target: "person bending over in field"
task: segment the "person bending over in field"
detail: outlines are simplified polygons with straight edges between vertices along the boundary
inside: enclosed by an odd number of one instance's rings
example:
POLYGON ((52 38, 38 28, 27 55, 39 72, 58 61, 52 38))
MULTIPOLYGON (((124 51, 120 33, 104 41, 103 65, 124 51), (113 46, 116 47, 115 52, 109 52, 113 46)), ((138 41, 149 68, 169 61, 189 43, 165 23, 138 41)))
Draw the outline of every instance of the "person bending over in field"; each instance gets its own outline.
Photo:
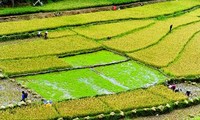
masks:
POLYGON ((28 93, 25 93, 23 90, 22 92, 22 97, 21 101, 24 101, 25 103, 27 96, 28 98, 28 93))
POLYGON ((187 89, 186 94, 188 97, 191 95, 191 91, 189 90, 188 91, 187 89))
POLYGON ((39 31, 38 30, 37 36, 40 37, 42 36, 42 33, 39 31))
POLYGON ((48 33, 46 30, 44 37, 44 39, 48 39, 48 35, 47 37, 48 33))
POLYGON ((170 25, 170 33, 173 27, 173 25, 170 25))
POLYGON ((176 85, 174 84, 170 85, 169 84, 169 88, 173 90, 174 92, 176 88, 176 85))

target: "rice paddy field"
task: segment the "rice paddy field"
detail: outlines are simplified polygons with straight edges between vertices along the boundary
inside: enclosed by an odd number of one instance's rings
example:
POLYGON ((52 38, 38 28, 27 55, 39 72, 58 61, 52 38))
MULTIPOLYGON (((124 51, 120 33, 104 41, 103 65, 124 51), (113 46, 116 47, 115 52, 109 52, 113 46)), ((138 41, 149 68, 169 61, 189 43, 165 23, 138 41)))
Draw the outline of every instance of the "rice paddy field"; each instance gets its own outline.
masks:
POLYGON ((30 76, 21 78, 18 78, 19 82, 23 85, 27 87, 32 89, 47 99, 56 100, 60 100, 74 98, 78 98, 82 97, 99 95, 104 94, 111 94, 123 91, 140 88, 143 87, 147 87, 154 84, 163 82, 167 78, 157 71, 141 65, 137 63, 133 62, 124 62, 124 63, 94 68, 78 70, 74 70, 65 72, 54 73, 43 75, 30 76))
MULTIPOLYGON (((200 105, 200 99, 199 93, 200 63, 200 0, 173 0, 152 4, 142 5, 137 7, 115 10, 95 12, 76 15, 14 21, 0 22, 0 76, 2 79, 0 83, 0 119, 104 119, 115 119, 136 118, 142 116, 157 116, 172 111, 178 108, 186 108, 192 105, 200 105), (20 102, 22 90, 28 92, 28 99, 25 103, 20 102), (176 92, 168 88, 168 82, 175 83, 180 89, 176 92), (192 96, 186 96, 185 91, 192 91, 192 96), (44 40, 44 32, 48 30, 48 38, 44 40), (45 100, 53 101, 53 104, 44 104, 45 100), (36 36, 39 31, 43 34, 41 37, 36 36), (190 87, 184 87, 182 84, 188 83, 190 87)), ((101 1, 98 3, 87 3, 93 6, 100 4, 101 6, 101 1)), ((49 10, 48 5, 43 8, 35 7, 39 9, 49 10)), ((0 10, 0 15, 7 12, 0 10)), ((72 8, 78 8, 82 6, 72 6, 72 8)), ((60 1, 57 5, 59 6, 64 1, 60 1)), ((197 116, 192 119, 196 120, 200 118, 197 116)), ((66 6, 59 9, 68 9, 66 6)), ((108 4, 104 0, 102 4, 108 4)))

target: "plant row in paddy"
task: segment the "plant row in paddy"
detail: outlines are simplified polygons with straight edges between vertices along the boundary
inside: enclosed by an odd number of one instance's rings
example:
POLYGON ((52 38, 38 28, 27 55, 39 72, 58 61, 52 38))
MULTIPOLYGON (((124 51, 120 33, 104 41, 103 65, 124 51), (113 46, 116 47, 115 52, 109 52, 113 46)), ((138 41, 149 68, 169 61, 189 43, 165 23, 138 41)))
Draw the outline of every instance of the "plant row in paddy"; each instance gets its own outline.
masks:
POLYGON ((172 107, 170 103, 175 102, 178 104, 180 103, 175 101, 180 101, 186 99, 186 96, 180 93, 175 93, 169 89, 164 86, 160 85, 146 89, 139 89, 134 91, 124 92, 116 94, 103 96, 85 98, 72 100, 62 101, 63 102, 54 103, 52 107, 38 104, 33 104, 24 108, 19 108, 19 107, 12 109, 2 110, 0 111, 1 115, 0 118, 3 119, 10 119, 8 118, 17 119, 21 118, 28 119, 55 119, 59 117, 63 117, 64 118, 69 119, 77 117, 82 117, 90 115, 92 116, 97 115, 102 113, 107 114, 111 113, 110 114, 110 116, 112 116, 116 113, 120 111, 131 111, 132 109, 132 114, 137 113, 140 108, 151 108, 152 110, 159 111, 163 111, 165 108, 165 106, 158 106, 161 105, 168 104, 167 106, 168 108, 172 107))

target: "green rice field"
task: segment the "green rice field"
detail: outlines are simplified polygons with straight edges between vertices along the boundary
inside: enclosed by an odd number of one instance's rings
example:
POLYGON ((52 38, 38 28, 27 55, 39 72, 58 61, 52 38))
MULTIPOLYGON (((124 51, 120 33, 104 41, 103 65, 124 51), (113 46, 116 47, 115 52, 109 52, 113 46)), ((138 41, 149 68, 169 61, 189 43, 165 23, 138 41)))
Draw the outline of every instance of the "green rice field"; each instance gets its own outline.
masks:
POLYGON ((74 70, 65 72, 53 73, 42 75, 30 76, 22 78, 18 78, 18 81, 25 86, 32 89, 47 99, 55 100, 56 101, 73 98, 79 98, 87 96, 92 96, 104 94, 112 94, 118 92, 145 87, 151 86, 157 83, 162 82, 167 78, 157 71, 139 64, 135 62, 126 62, 118 64, 111 65, 104 67, 99 67, 90 69, 74 70))
POLYGON ((68 57, 60 58, 67 63, 68 63, 74 67, 92 66, 97 65, 101 65, 106 64, 113 63, 121 61, 127 60, 127 58, 104 50, 95 52, 92 53, 84 54, 68 57))

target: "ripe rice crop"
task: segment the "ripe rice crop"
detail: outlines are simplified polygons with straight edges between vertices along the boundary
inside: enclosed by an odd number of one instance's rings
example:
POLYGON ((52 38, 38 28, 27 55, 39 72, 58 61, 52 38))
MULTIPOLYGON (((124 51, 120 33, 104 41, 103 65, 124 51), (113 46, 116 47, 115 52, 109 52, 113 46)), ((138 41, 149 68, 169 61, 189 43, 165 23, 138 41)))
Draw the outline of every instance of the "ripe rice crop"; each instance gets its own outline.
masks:
POLYGON ((72 35, 73 35, 77 34, 68 29, 65 30, 52 31, 47 34, 49 35, 48 36, 49 38, 53 38, 64 37, 72 35))
POLYGON ((183 48, 183 47, 192 36, 194 33, 200 30, 199 25, 200 27, 200 22, 198 22, 196 23, 190 24, 186 26, 184 26, 171 32, 171 34, 170 34, 163 39, 162 41, 155 45, 146 49, 136 52, 128 54, 129 56, 133 58, 144 62, 158 67, 166 66, 176 58, 179 54, 179 53, 183 48))
POLYGON ((196 9, 198 10, 193 11, 190 13, 188 13, 192 16, 200 16, 200 9, 196 9))
POLYGON ((189 15, 186 15, 178 17, 174 18, 171 18, 164 21, 159 21, 155 23, 155 24, 151 26, 133 33, 126 35, 122 37, 117 38, 101 42, 103 43, 103 44, 110 48, 120 51, 125 52, 129 52, 144 48, 145 47, 157 42, 168 32, 169 32, 169 27, 172 23, 173 24, 173 28, 177 27, 177 26, 195 21, 200 19, 197 17, 192 17, 189 15))
MULTIPOLYGON (((117 36, 107 41, 100 41, 103 45, 81 36, 70 30, 56 31, 49 32, 48 40, 39 39, 35 40, 15 42, 0 43, 0 68, 8 75, 44 70, 55 69, 62 67, 70 67, 69 63, 76 67, 94 65, 120 61, 128 58, 123 57, 104 51, 58 59, 55 55, 67 54, 71 54, 108 47, 119 51, 131 53, 130 56, 137 54, 140 58, 148 61, 146 62, 156 66, 169 66, 162 69, 167 73, 179 76, 184 76, 199 75, 200 61, 200 53, 199 42, 200 34, 196 34, 191 40, 190 38, 195 32, 199 30, 200 22, 175 28, 180 25, 198 20, 196 16, 200 13, 194 13, 179 17, 172 18, 161 21, 145 20, 137 21, 136 26, 131 26, 132 21, 109 24, 79 27, 74 27, 75 31, 95 39, 103 39, 111 36, 117 36), (163 41, 158 42, 169 30, 170 24, 173 24, 173 31, 161 40, 163 41), (142 30, 136 28, 148 24, 152 22, 156 24, 142 30), (127 31, 138 29, 132 34, 127 31), (112 26, 118 26, 114 30, 112 26), (121 33, 127 34, 122 37, 121 33), (153 45, 146 49, 143 48, 153 45)), ((76 117, 100 114, 118 110, 122 111, 150 107, 155 107, 162 104, 166 105, 178 100, 182 100, 188 98, 180 93, 176 93, 162 85, 146 88, 162 82, 167 78, 164 75, 155 69, 146 66, 133 61, 110 65, 72 70, 61 72, 16 78, 18 83, 22 84, 22 87, 29 88, 43 98, 49 100, 53 100, 53 106, 36 105, 36 104, 4 110, 0 110, 0 119, 56 119, 60 117, 64 119, 71 119, 76 117), (67 99, 75 99, 73 100, 61 101, 67 99), (141 87, 147 89, 140 89, 141 87)), ((77 15, 58 17, 43 19, 35 19, 24 21, 10 22, 0 23, 0 36, 4 34, 10 34, 33 31, 50 28, 55 28, 70 25, 78 25, 93 22, 97 23, 101 21, 128 18, 134 18, 149 17, 171 13, 191 7, 200 4, 198 0, 179 0, 175 1, 170 1, 147 6, 122 10, 101 12, 77 15)), ((5 93, 5 85, 0 85, 0 99, 4 93, 8 98, 10 94, 5 93)), ((20 98, 20 92, 14 96, 18 96, 20 98)), ((5 97, 1 102, 8 99, 5 97)))
POLYGON ((0 46, 0 51, 1 51, 0 55, 0 59, 6 59, 23 58, 32 57, 43 56, 52 55, 69 53, 73 52, 82 51, 86 50, 99 48, 101 46, 97 43, 79 36, 70 36, 68 37, 59 38, 53 39, 48 39, 46 40, 42 39, 35 41, 30 41, 28 42, 26 41, 15 44, 9 44, 2 46, 0 46))
POLYGON ((153 16, 162 15, 176 12, 177 11, 181 11, 200 4, 200 2, 197 0, 177 0, 179 1, 174 1, 162 2, 160 3, 147 5, 142 7, 138 7, 130 9, 131 15, 131 17, 136 18, 150 17, 153 16), (148 9, 148 13, 147 11, 148 9))
MULTIPOLYGON (((33 31, 50 28, 56 28, 58 27, 71 25, 82 24, 93 22, 107 20, 111 20, 116 18, 114 18, 105 16, 105 17, 102 16, 95 13, 91 13, 89 14, 85 14, 69 16, 65 16, 49 18, 39 19, 26 20, 10 22, 6 22, 0 23, 1 28, 0 31, 0 35, 9 34, 13 34, 17 33, 33 31), (16 27, 13 27, 14 26, 16 27)), ((120 18, 119 15, 118 18, 120 18)))
POLYGON ((141 108, 148 107, 157 106, 161 104, 165 104, 174 101, 186 99, 187 97, 181 93, 176 93, 172 91, 166 87, 162 85, 158 85, 158 86, 151 87, 145 90, 141 89, 138 89, 138 90, 121 93, 114 95, 110 95, 106 96, 98 97, 100 99, 110 107, 114 109, 115 110, 124 110, 137 108, 141 108))
POLYGON ((157 41, 168 32, 168 26, 163 25, 163 22, 157 22, 157 23, 151 26, 141 30, 135 32, 124 36, 119 38, 116 38, 111 40, 103 41, 102 43, 108 47, 114 49, 124 52, 127 52, 139 49, 144 47, 157 41))
POLYGON ((44 105, 37 105, 33 104, 35 105, 30 105, 22 108, 20 107, 12 109, 3 110, 3 112, 1 109, 0 114, 0 119, 3 120, 7 120, 26 119, 50 119, 59 117, 59 116, 55 109, 53 108, 55 107, 48 107, 44 105))
POLYGON ((146 90, 149 91, 154 94, 162 96, 167 99, 171 101, 179 101, 187 98, 186 95, 185 95, 182 93, 176 92, 176 93, 170 89, 165 86, 161 85, 156 85, 158 86, 154 86, 146 90))
POLYGON ((45 70, 47 70, 59 68, 63 68, 70 67, 70 65, 54 56, 49 56, 51 57, 47 57, 31 58, 26 59, 10 60, 6 60, 0 61, 0 67, 6 75, 21 74, 21 73, 34 72, 45 70))
MULTIPOLYGON (((65 1, 65 0, 63 1, 51 2, 42 6, 26 6, 22 7, 22 6, 14 8, 2 8, 0 12, 0 15, 8 15, 19 14, 30 13, 41 12, 41 11, 45 12, 52 11, 56 11, 74 9, 78 9, 88 7, 100 6, 105 5, 109 5, 126 3, 140 1, 138 0, 122 0, 112 1, 105 0, 95 1, 95 2, 91 0, 78 1, 70 0, 65 1)), ((170 5, 166 5, 168 8, 168 6, 172 8, 170 10, 179 9, 177 10, 185 8, 183 7, 185 6, 186 8, 190 6, 195 5, 196 2, 193 0, 192 2, 188 3, 184 3, 182 6, 180 6, 177 8, 172 7, 170 5), (183 5, 185 4, 187 5, 183 5), (193 2, 193 5, 192 3, 193 2)), ((161 4, 159 5, 164 8, 166 7, 161 4)), ((161 11, 161 10, 163 11, 162 9, 158 9, 161 11)), ((176 6, 178 5, 180 4, 176 4, 176 6)), ((182 2, 184 1, 182 0, 181 0, 182 2)), ((149 9, 148 7, 147 9, 149 9)), ((152 12, 151 14, 153 14, 152 12)), ((169 13, 169 10, 168 11, 169 13)))
POLYGON ((0 31, 0 35, 7 34, 12 34, 24 32, 34 31, 44 29, 51 28, 55 28, 68 25, 79 24, 92 21, 94 20, 86 20, 83 15, 79 15, 81 16, 68 16, 56 17, 50 18, 40 19, 24 20, 20 21, 6 22, 0 23, 1 28, 0 31))
POLYGON ((139 0, 125 0, 111 1, 105 0, 95 1, 95 2, 92 0, 83 0, 79 1, 69 0, 64 0, 62 1, 49 1, 48 4, 43 5, 45 6, 23 6, 12 8, 2 8, 0 12, 0 15, 5 15, 22 14, 39 12, 43 11, 42 12, 56 11, 65 10, 77 9, 86 8, 105 5, 120 4, 124 3, 135 2, 139 0))
POLYGON ((98 98, 92 97, 91 98, 87 98, 75 100, 72 100, 60 102, 55 104, 55 106, 60 114, 61 116, 69 118, 79 116, 83 116, 87 115, 98 114, 110 111, 110 108, 100 100, 98 98))
POLYGON ((101 51, 91 53, 78 55, 69 57, 62 58, 63 61, 65 61, 74 67, 87 66, 92 66, 102 64, 104 64, 116 62, 124 60, 126 60, 126 58, 122 56, 115 54, 114 53, 103 50, 101 51))
POLYGON ((180 54, 180 56, 177 61, 176 61, 168 66, 169 67, 162 68, 166 73, 177 76, 191 76, 200 75, 200 50, 199 46, 200 40, 200 33, 196 34, 188 44, 184 50, 182 54, 180 54))
POLYGON ((95 25, 87 27, 79 27, 72 29, 77 32, 78 32, 78 33, 94 39, 101 39, 109 37, 111 37, 130 31, 136 29, 140 27, 144 27, 144 26, 148 25, 154 21, 150 20, 142 20, 144 21, 138 20, 131 21, 133 20, 129 21, 127 21, 114 23, 98 25, 95 25))
POLYGON ((166 99, 161 96, 157 95, 155 95, 147 91, 141 89, 133 91, 118 94, 114 95, 104 96, 98 98, 100 99, 108 105, 110 107, 114 109, 112 110, 124 110, 138 108, 149 107, 158 105, 166 103, 170 101, 166 99))
POLYGON ((135 18, 148 17, 166 14, 173 13, 176 11, 178 11, 186 9, 199 4, 199 1, 195 0, 191 1, 187 0, 181 0, 177 1, 172 1, 154 4, 148 5, 141 7, 131 8, 118 11, 107 11, 92 13, 78 15, 66 16, 57 17, 41 19, 24 20, 20 21, 10 22, 6 22, 0 23, 0 35, 9 34, 11 34, 23 32, 33 31, 50 28, 54 28, 63 26, 79 24, 85 24, 85 23, 101 21, 118 19, 129 18, 135 18), (148 8, 148 12, 146 12, 147 10, 148 8))

